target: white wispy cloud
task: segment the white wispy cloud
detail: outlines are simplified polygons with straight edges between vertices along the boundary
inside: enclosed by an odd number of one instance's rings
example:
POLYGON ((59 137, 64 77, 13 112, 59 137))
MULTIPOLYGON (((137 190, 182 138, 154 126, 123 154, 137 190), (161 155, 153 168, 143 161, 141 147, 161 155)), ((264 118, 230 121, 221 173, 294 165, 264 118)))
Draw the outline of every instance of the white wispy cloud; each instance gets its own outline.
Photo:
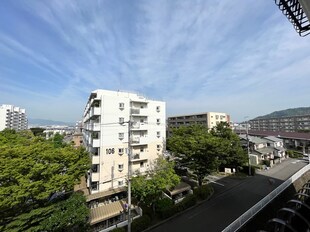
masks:
POLYGON ((310 96, 308 89, 310 42, 308 37, 300 38, 287 20, 272 1, 227 1, 184 0, 172 1, 165 0, 151 1, 68 1, 25 1, 17 3, 8 3, 9 14, 0 17, 8 17, 16 27, 12 29, 3 24, 0 33, 0 51, 4 58, 0 59, 0 77, 3 84, 0 88, 3 93, 1 100, 15 99, 16 104, 21 103, 36 117, 52 117, 58 120, 75 120, 80 117, 90 91, 100 88, 115 90, 120 89, 140 92, 152 98, 167 100, 167 111, 169 115, 195 112, 214 111, 223 111, 231 114, 233 120, 242 120, 245 114, 253 117, 276 110, 308 104, 307 100, 310 96), (291 91, 293 85, 296 91, 291 91))

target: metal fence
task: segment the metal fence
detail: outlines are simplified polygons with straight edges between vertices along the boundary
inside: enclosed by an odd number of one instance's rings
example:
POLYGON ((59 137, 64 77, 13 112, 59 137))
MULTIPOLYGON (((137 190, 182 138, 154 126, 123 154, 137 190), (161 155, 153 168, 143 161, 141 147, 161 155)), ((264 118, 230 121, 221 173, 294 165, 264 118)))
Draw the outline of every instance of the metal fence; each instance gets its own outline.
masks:
POLYGON ((279 186, 260 201, 248 210, 223 230, 222 232, 234 232, 241 228, 244 225, 269 203, 282 192, 294 182, 298 179, 306 172, 310 170, 310 164, 309 164, 301 169, 288 179, 279 186))

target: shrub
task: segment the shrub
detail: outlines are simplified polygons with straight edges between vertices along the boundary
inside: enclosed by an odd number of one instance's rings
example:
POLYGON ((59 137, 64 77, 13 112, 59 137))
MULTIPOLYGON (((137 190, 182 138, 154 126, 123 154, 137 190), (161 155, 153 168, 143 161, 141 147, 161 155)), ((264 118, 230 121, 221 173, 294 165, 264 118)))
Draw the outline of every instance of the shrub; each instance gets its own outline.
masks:
POLYGON ((268 166, 266 167, 270 167, 270 160, 264 160, 263 159, 262 164, 268 166))
POLYGON ((156 204, 156 212, 160 214, 162 214, 160 213, 168 208, 171 208, 174 204, 172 200, 168 198, 163 198, 159 200, 158 200, 156 204))
POLYGON ((287 153, 288 154, 290 158, 302 158, 303 156, 303 155, 296 151, 292 150, 288 150, 287 153))
MULTIPOLYGON (((240 168, 240 172, 247 174, 249 173, 249 166, 243 166, 240 168)), ((253 166, 251 166, 251 175, 254 176, 256 172, 256 168, 253 166)))
POLYGON ((135 232, 140 232, 146 229, 150 226, 151 222, 151 220, 149 216, 145 215, 142 216, 134 220, 133 221, 131 225, 132 231, 135 232))
POLYGON ((212 186, 210 185, 204 185, 199 187, 195 189, 194 190, 194 195, 198 198, 202 200, 204 200, 208 198, 213 192, 214 191, 212 186))
POLYGON ((188 195, 180 202, 172 206, 165 209, 161 212, 161 217, 164 218, 168 218, 179 212, 180 212, 190 207, 195 205, 197 201, 197 199, 195 195, 188 195))
POLYGON ((114 230, 110 230, 110 232, 126 232, 126 231, 125 227, 120 227, 116 228, 112 229, 114 230))

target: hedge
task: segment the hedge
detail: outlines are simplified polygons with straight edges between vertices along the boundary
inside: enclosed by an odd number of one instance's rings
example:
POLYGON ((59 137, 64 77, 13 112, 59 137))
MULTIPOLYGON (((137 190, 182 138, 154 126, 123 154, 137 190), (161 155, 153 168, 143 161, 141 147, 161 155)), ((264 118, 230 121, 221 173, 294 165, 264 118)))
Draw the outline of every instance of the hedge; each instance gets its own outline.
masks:
POLYGON ((111 232, 126 232, 126 231, 125 227, 120 227, 116 228, 112 229, 114 230, 108 231, 111 232))
POLYGON ((171 207, 167 208, 162 211, 160 216, 164 219, 164 218, 168 218, 179 212, 180 212, 190 207, 195 205, 197 201, 197 197, 194 195, 188 195, 180 202, 176 204, 171 207))
POLYGON ((214 191, 213 187, 210 185, 204 185, 202 186, 197 187, 199 188, 194 189, 194 195, 201 200, 205 200, 206 199, 210 196, 211 196, 214 191))
POLYGON ((163 198, 159 200, 156 203, 156 211, 160 216, 162 213, 162 212, 169 208, 173 207, 174 205, 173 201, 171 199, 167 198, 163 198))
MULTIPOLYGON (((248 175, 249 171, 249 166, 243 166, 239 169, 241 173, 244 173, 248 175)), ((256 168, 255 167, 251 165, 251 175, 254 176, 256 172, 256 168)))
POLYGON ((132 221, 131 228, 133 232, 140 232, 146 229, 150 226, 151 222, 151 220, 149 216, 148 215, 144 215, 132 221))

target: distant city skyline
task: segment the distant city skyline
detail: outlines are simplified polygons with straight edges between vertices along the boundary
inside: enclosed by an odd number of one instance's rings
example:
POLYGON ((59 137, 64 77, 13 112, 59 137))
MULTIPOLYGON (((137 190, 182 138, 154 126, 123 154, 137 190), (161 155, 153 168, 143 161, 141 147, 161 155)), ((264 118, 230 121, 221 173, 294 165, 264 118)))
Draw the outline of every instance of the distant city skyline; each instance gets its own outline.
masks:
POLYGON ((176 1, 163 0, 153 1, 74 1, 26 1, 17 0, 0 2, 0 104, 10 104, 26 108, 27 117, 68 122, 80 120, 90 92, 97 89, 118 90, 137 92, 149 98, 167 102, 167 116, 190 114, 205 112, 224 112, 231 115, 231 120, 237 122, 243 121, 247 115, 249 119, 276 111, 291 108, 309 106, 310 93, 309 89, 310 63, 310 36, 299 38, 292 25, 272 1, 239 0, 207 1, 203 0, 191 1, 180 0, 176 1))

